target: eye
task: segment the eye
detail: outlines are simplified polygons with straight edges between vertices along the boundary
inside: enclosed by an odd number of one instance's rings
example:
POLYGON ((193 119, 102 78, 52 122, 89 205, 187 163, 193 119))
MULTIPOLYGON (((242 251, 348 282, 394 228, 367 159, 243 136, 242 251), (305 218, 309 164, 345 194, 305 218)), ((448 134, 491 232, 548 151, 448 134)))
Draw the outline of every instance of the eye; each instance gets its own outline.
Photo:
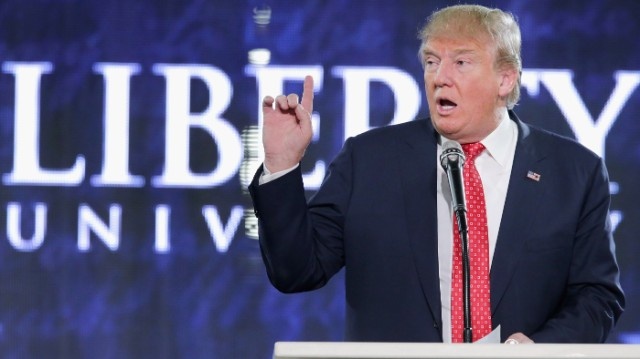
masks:
POLYGON ((436 69, 438 65, 438 61, 435 58, 431 57, 426 57, 423 61, 423 65, 426 71, 432 71, 436 69))
POLYGON ((458 70, 462 72, 466 72, 471 70, 473 67, 473 62, 468 59, 458 59, 455 61, 455 65, 458 70))

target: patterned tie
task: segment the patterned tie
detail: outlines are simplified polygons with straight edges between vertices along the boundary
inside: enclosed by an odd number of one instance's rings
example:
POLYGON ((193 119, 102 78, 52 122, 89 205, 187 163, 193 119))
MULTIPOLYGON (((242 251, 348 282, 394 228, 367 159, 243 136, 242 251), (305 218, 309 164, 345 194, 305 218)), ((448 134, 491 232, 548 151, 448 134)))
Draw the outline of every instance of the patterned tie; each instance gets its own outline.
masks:
MULTIPOLYGON (((470 278, 471 321, 474 341, 482 338, 492 331, 491 321, 489 266, 489 252, 486 207, 484 193, 481 179, 475 165, 475 159, 485 148, 480 142, 462 145, 466 158, 463 169, 463 174, 467 209, 469 246, 470 278)), ((451 300, 451 310, 452 342, 462 342, 464 322, 463 313, 462 268, 461 240, 456 219, 454 214, 454 237, 451 300)))

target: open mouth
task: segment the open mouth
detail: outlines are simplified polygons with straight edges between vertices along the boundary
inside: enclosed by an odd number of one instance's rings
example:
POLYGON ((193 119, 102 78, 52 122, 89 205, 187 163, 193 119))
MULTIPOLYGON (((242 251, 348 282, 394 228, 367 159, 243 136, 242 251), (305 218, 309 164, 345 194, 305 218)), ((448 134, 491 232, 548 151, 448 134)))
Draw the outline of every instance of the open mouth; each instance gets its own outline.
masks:
POLYGON ((440 110, 445 111, 450 111, 457 107, 456 103, 448 99, 444 98, 441 98, 436 101, 440 110))

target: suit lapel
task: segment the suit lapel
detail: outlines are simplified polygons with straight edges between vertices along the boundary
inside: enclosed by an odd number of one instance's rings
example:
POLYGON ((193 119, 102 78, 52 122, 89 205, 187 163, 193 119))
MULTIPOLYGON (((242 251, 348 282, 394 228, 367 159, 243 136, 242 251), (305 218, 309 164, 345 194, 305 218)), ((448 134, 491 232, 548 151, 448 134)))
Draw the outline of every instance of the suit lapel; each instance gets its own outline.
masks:
POLYGON ((423 126, 408 137, 399 141, 397 148, 397 157, 401 173, 405 211, 404 215, 406 220, 411 248, 422 290, 432 314, 441 329, 441 303, 439 283, 438 249, 437 230, 436 181, 436 161, 437 139, 436 134, 428 120, 420 120, 423 126))
POLYGON ((540 182, 528 177, 528 172, 541 173, 540 162, 545 156, 533 146, 529 127, 521 122, 512 114, 519 127, 518 140, 505 204, 490 273, 491 281, 491 298, 492 314, 495 312, 508 286, 517 265, 523 253, 525 241, 525 233, 529 232, 533 214, 537 211, 544 187, 540 182))

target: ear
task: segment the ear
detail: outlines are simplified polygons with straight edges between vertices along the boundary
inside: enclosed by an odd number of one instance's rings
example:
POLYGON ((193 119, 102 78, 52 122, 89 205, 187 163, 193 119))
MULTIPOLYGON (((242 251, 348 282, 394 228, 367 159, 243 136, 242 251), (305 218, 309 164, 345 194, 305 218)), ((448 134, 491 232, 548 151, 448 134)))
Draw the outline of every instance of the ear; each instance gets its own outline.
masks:
POLYGON ((509 95, 513 89, 517 84, 518 74, 516 68, 509 67, 501 70, 499 74, 499 97, 505 97, 509 95))

